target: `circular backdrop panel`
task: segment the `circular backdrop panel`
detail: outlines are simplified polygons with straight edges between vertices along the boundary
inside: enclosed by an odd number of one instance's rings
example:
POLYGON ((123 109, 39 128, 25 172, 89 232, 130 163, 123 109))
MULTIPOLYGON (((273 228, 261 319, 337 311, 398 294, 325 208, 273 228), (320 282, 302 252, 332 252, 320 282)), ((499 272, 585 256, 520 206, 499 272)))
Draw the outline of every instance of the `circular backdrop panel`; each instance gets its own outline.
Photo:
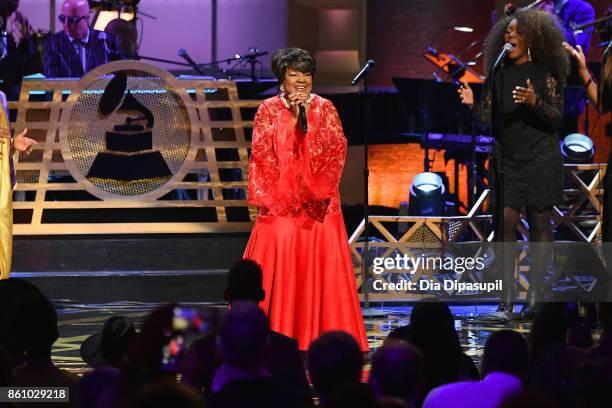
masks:
POLYGON ((191 134, 191 125, 187 109, 180 95, 161 77, 148 72, 136 70, 121 70, 94 77, 93 81, 84 87, 73 105, 67 127, 66 140, 74 166, 97 189, 122 197, 137 196, 153 192, 161 188, 177 173, 184 163, 190 148, 191 134), (100 113, 100 102, 109 82, 117 75, 126 75, 127 87, 116 94, 116 107, 107 115, 100 113), (153 116, 153 124, 146 120, 148 114, 153 116))

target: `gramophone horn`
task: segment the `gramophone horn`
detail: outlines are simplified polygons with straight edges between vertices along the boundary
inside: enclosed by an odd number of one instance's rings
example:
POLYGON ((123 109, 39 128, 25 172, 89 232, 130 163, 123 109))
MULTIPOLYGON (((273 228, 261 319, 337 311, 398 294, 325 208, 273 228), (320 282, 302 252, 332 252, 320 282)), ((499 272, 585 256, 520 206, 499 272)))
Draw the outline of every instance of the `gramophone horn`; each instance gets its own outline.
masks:
POLYGON ((120 72, 115 74, 114 78, 108 83, 100 100, 99 106, 99 110, 102 115, 108 115, 114 111, 119 105, 127 87, 127 77, 124 72, 120 72))

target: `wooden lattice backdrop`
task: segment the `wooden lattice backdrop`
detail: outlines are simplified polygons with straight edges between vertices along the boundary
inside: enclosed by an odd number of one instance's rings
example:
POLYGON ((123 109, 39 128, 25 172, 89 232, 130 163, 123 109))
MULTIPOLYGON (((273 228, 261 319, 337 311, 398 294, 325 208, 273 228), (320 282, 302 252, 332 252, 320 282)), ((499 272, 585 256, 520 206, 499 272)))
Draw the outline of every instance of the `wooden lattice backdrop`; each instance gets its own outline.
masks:
MULTIPOLYGON (((19 102, 9 103, 13 129, 19 131, 28 127, 29 136, 39 141, 30 157, 15 155, 18 182, 14 196, 15 221, 14 234, 21 235, 108 234, 234 232, 250 230, 256 213, 246 202, 248 155, 254 112, 261 102, 254 100, 239 100, 236 82, 193 79, 177 79, 167 71, 136 61, 118 61, 95 69, 80 80, 24 80, 19 102), (153 92, 141 89, 133 90, 136 98, 142 97, 154 101, 155 93, 177 95, 175 107, 181 107, 184 122, 178 124, 191 132, 185 139, 187 146, 182 146, 184 159, 169 180, 154 190, 135 195, 118 195, 97 187, 88 180, 73 156, 74 143, 67 139, 75 120, 71 116, 82 95, 94 95, 91 85, 117 71, 137 72, 149 76, 165 86, 153 92)), ((167 128, 168 124, 156 117, 155 134, 158 125, 167 128)), ((163 111, 166 107, 153 104, 150 110, 163 111)), ((157 130, 156 142, 166 137, 157 130)), ((172 152, 172 146, 165 146, 166 151, 172 152)), ((79 123, 90 128, 92 123, 79 123)))

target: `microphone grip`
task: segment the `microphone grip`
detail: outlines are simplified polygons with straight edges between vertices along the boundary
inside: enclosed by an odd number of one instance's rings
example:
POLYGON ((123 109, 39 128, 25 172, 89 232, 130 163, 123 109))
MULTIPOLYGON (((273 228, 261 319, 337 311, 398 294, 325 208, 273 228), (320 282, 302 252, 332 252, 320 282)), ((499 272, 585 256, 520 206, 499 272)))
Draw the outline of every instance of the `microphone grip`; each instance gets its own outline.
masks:
POLYGON ((305 134, 308 130, 308 127, 306 113, 305 108, 303 104, 299 104, 299 123, 302 130, 305 134))

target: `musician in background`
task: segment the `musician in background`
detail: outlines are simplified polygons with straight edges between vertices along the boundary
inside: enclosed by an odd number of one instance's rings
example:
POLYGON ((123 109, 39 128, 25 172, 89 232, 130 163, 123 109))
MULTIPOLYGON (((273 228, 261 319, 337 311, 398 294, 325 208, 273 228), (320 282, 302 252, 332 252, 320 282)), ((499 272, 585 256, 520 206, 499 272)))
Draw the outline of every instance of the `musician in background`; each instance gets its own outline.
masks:
POLYGON ((45 44, 44 57, 46 77, 81 77, 92 69, 111 61, 111 56, 117 54, 117 41, 113 35, 90 28, 90 8, 87 0, 64 0, 59 17, 60 21, 63 25, 63 30, 50 37, 45 44))
POLYGON ((584 0, 544 0, 540 6, 542 10, 557 16, 561 23, 567 42, 574 47, 579 45, 587 54, 589 49, 592 34, 594 28, 592 26, 575 32, 575 27, 592 22, 595 18, 595 9, 590 3, 584 0))
POLYGON ((0 0, 0 28, 4 31, 5 29, 15 47, 17 47, 21 44, 23 40, 34 34, 34 30, 25 16, 18 11, 19 0, 0 0))
POLYGON ((22 78, 24 73, 23 67, 24 61, 24 55, 19 51, 19 47, 30 37, 35 33, 27 18, 23 14, 18 11, 19 4, 19 0, 0 0, 0 78, 3 82, 0 86, 0 90, 6 94, 11 101, 18 97, 22 78))
POLYGON ((138 55, 138 33, 134 22, 117 18, 109 22, 105 28, 105 32, 110 35, 115 37, 117 39, 119 47, 118 51, 120 52, 122 58, 131 59, 135 59, 138 55))

